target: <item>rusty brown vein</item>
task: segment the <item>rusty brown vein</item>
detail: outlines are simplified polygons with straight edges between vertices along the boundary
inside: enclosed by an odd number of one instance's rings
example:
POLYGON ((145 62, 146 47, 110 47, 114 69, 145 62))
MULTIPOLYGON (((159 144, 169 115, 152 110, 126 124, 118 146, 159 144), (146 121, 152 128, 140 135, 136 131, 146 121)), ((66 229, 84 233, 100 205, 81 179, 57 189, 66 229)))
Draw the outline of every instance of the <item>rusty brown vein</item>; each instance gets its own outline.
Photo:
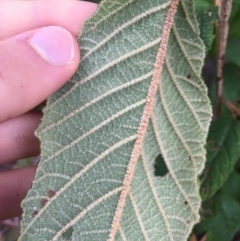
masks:
POLYGON ((156 58, 154 66, 152 78, 151 83, 149 87, 147 96, 147 100, 140 123, 138 129, 137 133, 137 137, 131 156, 123 183, 123 188, 120 195, 118 203, 112 223, 108 241, 114 241, 115 234, 118 230, 123 210, 130 187, 133 176, 138 159, 141 153, 142 144, 146 133, 150 116, 153 109, 154 103, 154 98, 159 84, 163 66, 164 60, 166 54, 168 41, 171 30, 173 23, 174 17, 176 13, 179 0, 172 0, 164 23, 162 34, 161 33, 162 38, 156 58))

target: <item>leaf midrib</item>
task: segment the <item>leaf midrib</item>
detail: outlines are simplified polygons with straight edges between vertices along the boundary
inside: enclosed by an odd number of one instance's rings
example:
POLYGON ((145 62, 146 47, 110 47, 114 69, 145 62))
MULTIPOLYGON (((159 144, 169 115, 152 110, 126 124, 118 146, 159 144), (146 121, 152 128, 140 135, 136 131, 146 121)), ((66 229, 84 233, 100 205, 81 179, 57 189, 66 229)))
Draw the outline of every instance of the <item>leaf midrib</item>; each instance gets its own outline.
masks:
POLYGON ((123 184, 123 188, 120 195, 118 203, 112 223, 111 228, 109 235, 108 241, 114 241, 114 238, 119 227, 124 205, 125 205, 126 199, 130 190, 130 187, 138 159, 141 154, 143 140, 147 131, 149 121, 154 105, 155 95, 157 91, 158 87, 160 83, 160 78, 162 73, 163 65, 167 49, 168 41, 172 27, 174 19, 176 13, 179 0, 172 0, 167 13, 164 23, 162 32, 160 37, 162 40, 159 47, 154 65, 152 79, 148 91, 146 104, 143 113, 138 129, 137 134, 137 138, 131 155, 126 174, 124 178, 123 184))

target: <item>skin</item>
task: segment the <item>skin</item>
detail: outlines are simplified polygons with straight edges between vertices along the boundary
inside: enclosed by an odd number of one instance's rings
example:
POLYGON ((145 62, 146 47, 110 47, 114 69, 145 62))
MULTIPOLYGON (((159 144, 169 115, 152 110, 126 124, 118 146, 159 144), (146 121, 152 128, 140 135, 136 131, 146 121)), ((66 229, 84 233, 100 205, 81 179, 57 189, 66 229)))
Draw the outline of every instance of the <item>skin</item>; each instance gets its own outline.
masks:
MULTIPOLYGON (((51 65, 43 59, 28 45, 26 41, 15 41, 17 35, 28 37, 32 35, 34 31, 42 27, 58 25, 69 31, 75 38, 79 33, 84 21, 96 11, 96 5, 91 3, 79 1, 52 1, 0 1, 0 22, 5 24, 0 24, 0 133, 0 164, 15 160, 39 155, 40 151, 40 144, 38 139, 33 135, 40 122, 43 113, 31 110, 41 103, 64 84, 74 73, 79 65, 80 59, 79 48, 76 41, 74 43, 75 56, 72 62, 66 66, 56 67, 51 65)), ((20 205, 22 200, 31 186, 35 171, 35 167, 29 167, 0 173, 0 220, 4 220, 12 217, 20 216, 22 211, 20 205)))

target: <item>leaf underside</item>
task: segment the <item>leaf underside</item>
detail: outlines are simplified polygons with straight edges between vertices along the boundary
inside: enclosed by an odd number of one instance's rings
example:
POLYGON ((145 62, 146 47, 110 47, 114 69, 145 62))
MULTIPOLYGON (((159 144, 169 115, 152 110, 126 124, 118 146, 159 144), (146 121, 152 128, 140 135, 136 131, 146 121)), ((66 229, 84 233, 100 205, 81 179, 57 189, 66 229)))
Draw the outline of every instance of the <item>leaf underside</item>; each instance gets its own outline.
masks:
POLYGON ((173 15, 172 7, 178 3, 161 0, 104 0, 95 15, 85 23, 81 36, 78 40, 81 47, 81 63, 77 72, 65 86, 49 98, 42 122, 37 134, 41 141, 41 158, 32 188, 23 202, 24 215, 21 224, 21 235, 19 239, 24 241, 65 240, 186 240, 192 227, 199 219, 200 198, 198 191, 197 177, 202 171, 205 159, 204 145, 211 117, 211 110, 204 85, 200 77, 204 54, 204 46, 199 37, 199 33, 193 9, 192 1, 184 0, 180 2, 172 25, 173 15), (168 171, 164 177, 157 177, 154 173, 155 158, 161 153, 168 171), (157 84, 154 92, 150 93, 154 80, 157 84), (157 65, 159 57, 164 59, 164 64, 157 65), (172 30, 169 37, 165 34, 168 30, 172 30), (66 233, 70 233, 70 237, 66 239, 66 233))

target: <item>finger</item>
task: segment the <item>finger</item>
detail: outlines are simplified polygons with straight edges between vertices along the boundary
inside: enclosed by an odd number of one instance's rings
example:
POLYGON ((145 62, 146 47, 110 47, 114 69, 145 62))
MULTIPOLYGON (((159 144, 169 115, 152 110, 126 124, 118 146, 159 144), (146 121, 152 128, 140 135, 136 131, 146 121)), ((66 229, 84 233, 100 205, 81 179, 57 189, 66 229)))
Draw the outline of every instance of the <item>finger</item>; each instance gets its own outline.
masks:
POLYGON ((8 23, 6 24, 0 24, 0 40, 8 38, 31 29, 39 28, 45 26, 57 25, 65 28, 75 36, 77 36, 82 26, 84 21, 97 9, 97 5, 92 3, 80 1, 62 1, 55 0, 51 1, 0 1, 0 23, 8 23))
POLYGON ((0 124, 0 135, 1 139, 0 144, 0 163, 17 160, 25 158, 39 155, 40 151, 40 144, 38 138, 34 134, 34 132, 37 128, 41 121, 42 113, 37 111, 35 112, 30 112, 23 115, 0 124))
POLYGON ((0 59, 0 122, 2 122, 22 114, 33 108, 44 100, 63 85, 75 72, 79 64, 79 48, 77 42, 68 31, 60 27, 52 26, 25 32, 19 35, 0 42, 0 51, 1 49, 0 59))
POLYGON ((34 178, 35 168, 31 167, 31 168, 18 169, 16 170, 4 172, 0 173, 0 204, 1 202, 0 209, 0 221, 15 217, 20 216, 22 212, 20 204, 29 189, 30 189, 33 178, 34 178))

